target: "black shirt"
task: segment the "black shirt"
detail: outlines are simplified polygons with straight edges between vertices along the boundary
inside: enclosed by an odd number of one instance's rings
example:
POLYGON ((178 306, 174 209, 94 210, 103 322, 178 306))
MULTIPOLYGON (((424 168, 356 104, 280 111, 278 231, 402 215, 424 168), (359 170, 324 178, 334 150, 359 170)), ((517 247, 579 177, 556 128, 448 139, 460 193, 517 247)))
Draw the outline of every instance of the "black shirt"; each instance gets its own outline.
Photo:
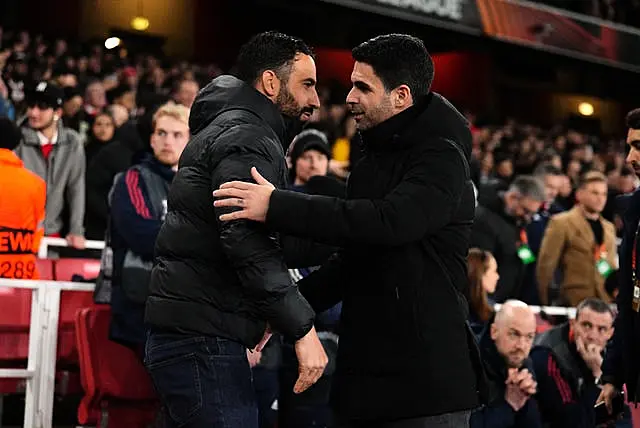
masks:
POLYGON ((593 232, 596 244, 597 246, 602 245, 603 241, 603 229, 602 224, 600 220, 593 220, 587 219, 590 225, 593 232))

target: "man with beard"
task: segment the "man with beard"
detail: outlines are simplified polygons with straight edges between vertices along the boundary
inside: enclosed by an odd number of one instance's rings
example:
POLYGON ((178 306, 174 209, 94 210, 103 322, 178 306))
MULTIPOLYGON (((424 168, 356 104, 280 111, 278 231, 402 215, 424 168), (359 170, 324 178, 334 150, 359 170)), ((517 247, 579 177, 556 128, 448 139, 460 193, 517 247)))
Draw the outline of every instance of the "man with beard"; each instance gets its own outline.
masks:
POLYGON ((232 210, 213 208, 212 191, 228 180, 251 180, 249 167, 256 164, 266 176, 280 187, 286 186, 288 172, 283 147, 290 142, 289 133, 297 132, 299 126, 286 126, 285 121, 293 125, 309 119, 319 103, 316 87, 316 69, 310 48, 301 40, 280 33, 266 32, 254 37, 242 47, 238 59, 236 77, 225 75, 215 79, 199 93, 191 110, 189 123, 192 137, 180 159, 179 168, 168 195, 168 213, 156 241, 155 260, 146 307, 146 322, 151 326, 146 345, 145 362, 161 398, 168 426, 232 428, 258 428, 258 413, 246 349, 257 349, 268 325, 294 342, 300 369, 294 392, 300 393, 316 382, 323 372, 327 358, 313 325, 315 313, 291 280, 276 236, 260 224, 245 221, 221 222, 217 217, 232 210))
POLYGON ((534 377, 533 362, 528 358, 536 333, 536 322, 534 314, 524 302, 513 300, 507 300, 496 314, 493 322, 483 335, 480 342, 483 359, 491 386, 492 398, 488 405, 474 412, 471 418, 471 428, 542 428, 539 410, 533 396, 537 390, 537 384, 534 377))
POLYGON ((468 427, 469 413, 478 403, 480 363, 477 346, 467 325, 466 302, 459 294, 467 285, 466 259, 475 205, 474 193, 468 166, 471 149, 471 135, 465 118, 445 99, 429 90, 434 74, 433 63, 422 41, 409 35, 393 34, 376 37, 352 49, 355 64, 351 77, 353 86, 346 100, 361 132, 365 154, 350 175, 346 199, 277 190, 253 168, 252 172, 259 185, 237 181, 226 184, 214 193, 216 207, 242 207, 220 217, 233 223, 241 218, 262 222, 274 230, 344 248, 324 265, 298 283, 301 291, 318 313, 342 301, 339 350, 332 388, 332 402, 338 419, 348 427, 468 427))
MULTIPOLYGON (((621 197, 619 201, 620 213, 623 220, 623 239, 620 249, 620 266, 618 274, 619 282, 619 293, 616 299, 618 311, 613 338, 609 343, 603 364, 601 381, 603 388, 597 402, 604 401, 610 414, 613 410, 612 405, 614 397, 620 394, 625 383, 627 390, 627 401, 637 403, 640 399, 640 274, 638 267, 638 260, 640 248, 640 189, 629 195, 621 197)), ((629 151, 626 161, 634 170, 637 176, 640 176, 640 109, 635 109, 626 116, 628 131, 626 143, 629 151)))

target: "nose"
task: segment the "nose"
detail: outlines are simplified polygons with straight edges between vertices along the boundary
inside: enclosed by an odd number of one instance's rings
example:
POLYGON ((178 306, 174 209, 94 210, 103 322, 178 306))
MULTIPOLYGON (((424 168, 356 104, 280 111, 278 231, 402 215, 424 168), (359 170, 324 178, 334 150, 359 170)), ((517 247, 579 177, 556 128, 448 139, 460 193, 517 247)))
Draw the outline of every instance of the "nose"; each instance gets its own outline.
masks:
POLYGON ((313 95, 310 104, 314 109, 318 109, 320 106, 320 102, 318 94, 316 89, 314 87, 313 91, 313 95))
POLYGON ((349 104, 357 104, 357 98, 356 98, 354 93, 354 89, 352 88, 348 94, 346 98, 346 103, 349 104))

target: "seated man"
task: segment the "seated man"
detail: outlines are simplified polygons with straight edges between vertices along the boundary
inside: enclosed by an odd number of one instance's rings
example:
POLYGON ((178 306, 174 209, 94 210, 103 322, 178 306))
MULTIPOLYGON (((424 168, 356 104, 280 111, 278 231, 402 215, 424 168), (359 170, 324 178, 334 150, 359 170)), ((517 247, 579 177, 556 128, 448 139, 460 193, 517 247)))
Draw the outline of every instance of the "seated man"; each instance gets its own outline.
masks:
POLYGON ((536 383, 531 361, 528 357, 536 333, 536 322, 534 314, 526 304, 520 301, 508 300, 497 313, 494 320, 481 339, 480 343, 482 355, 491 389, 491 399, 488 405, 471 414, 470 428, 528 428, 541 427, 541 418, 535 401, 532 397, 536 392, 536 383))
POLYGON ((600 392, 598 381, 602 373, 601 366, 606 345, 613 333, 614 312, 604 301, 594 298, 587 298, 578 305, 575 319, 545 332, 536 339, 536 343, 531 353, 538 382, 538 392, 537 399, 542 417, 549 427, 596 427, 594 406, 600 392))
POLYGON ((148 291, 148 278, 151 271, 156 238, 164 221, 167 209, 167 196, 170 184, 177 169, 179 159, 189 140, 188 111, 185 107, 170 102, 159 108, 153 116, 151 142, 152 154, 148 154, 139 165, 135 165, 116 178, 111 196, 110 228, 108 235, 113 252, 113 286, 111 299, 112 317, 110 332, 111 339, 141 352, 146 338, 144 323, 144 306, 148 291))

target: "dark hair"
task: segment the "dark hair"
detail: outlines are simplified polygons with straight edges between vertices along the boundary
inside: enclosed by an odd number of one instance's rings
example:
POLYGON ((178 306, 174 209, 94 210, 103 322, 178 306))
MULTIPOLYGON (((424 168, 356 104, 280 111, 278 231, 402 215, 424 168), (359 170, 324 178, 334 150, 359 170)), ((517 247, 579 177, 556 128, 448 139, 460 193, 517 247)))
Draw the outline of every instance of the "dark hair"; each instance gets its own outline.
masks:
POLYGON ((626 117, 626 123, 628 128, 635 129, 637 130, 640 129, 640 107, 629 112, 626 117))
POLYGON ((616 315, 614 311, 607 303, 600 299, 596 298, 586 298, 577 305, 576 312, 576 319, 578 319, 580 313, 583 309, 587 308, 597 313, 608 313, 615 319, 616 315))
POLYGON ((525 175, 517 176, 510 186, 508 191, 515 191, 523 197, 532 199, 532 200, 541 202, 545 200, 545 191, 543 183, 538 178, 525 175))
POLYGON ((534 172, 534 176, 541 178, 548 176, 559 176, 564 175, 562 171, 553 165, 548 163, 542 163, 536 168, 534 172))
POLYGON ((20 144, 22 138, 22 134, 20 130, 16 124, 7 117, 0 117, 0 149, 4 149, 13 150, 20 144))
POLYGON ((493 255, 487 251, 477 248, 470 248, 467 259, 468 265, 468 277, 470 289, 469 292, 470 301, 469 302, 471 311, 483 322, 488 322, 494 311, 488 301, 487 293, 483 287, 482 280, 488 268, 489 261, 493 255))
POLYGON ((415 37, 404 34, 389 34, 376 37, 361 44, 352 50, 352 55, 355 61, 365 63, 371 66, 377 76, 381 79, 386 91, 390 91, 404 84, 408 86, 411 92, 414 102, 429 93, 434 76, 434 66, 433 61, 422 41, 415 37))
POLYGON ((235 76, 249 84, 253 85, 265 70, 273 70, 280 80, 287 81, 295 56, 300 53, 312 56, 314 52, 301 39, 277 32, 269 31, 255 35, 246 43, 241 47, 235 68, 235 76))

